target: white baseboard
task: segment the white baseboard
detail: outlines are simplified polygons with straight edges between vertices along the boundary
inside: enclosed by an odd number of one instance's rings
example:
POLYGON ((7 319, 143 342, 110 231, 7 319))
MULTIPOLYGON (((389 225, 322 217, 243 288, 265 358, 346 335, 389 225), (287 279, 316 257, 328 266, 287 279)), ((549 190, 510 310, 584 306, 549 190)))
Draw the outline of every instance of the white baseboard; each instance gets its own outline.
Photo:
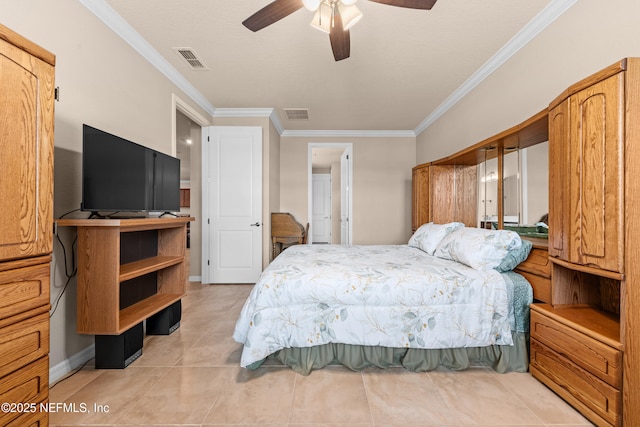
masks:
POLYGON ((202 280, 202 276, 189 276, 188 281, 191 282, 201 282, 202 280))
POLYGON ((50 368, 49 373, 49 382, 50 386, 62 379, 67 375, 80 367, 95 356, 95 344, 92 345, 79 352, 67 359, 50 368))

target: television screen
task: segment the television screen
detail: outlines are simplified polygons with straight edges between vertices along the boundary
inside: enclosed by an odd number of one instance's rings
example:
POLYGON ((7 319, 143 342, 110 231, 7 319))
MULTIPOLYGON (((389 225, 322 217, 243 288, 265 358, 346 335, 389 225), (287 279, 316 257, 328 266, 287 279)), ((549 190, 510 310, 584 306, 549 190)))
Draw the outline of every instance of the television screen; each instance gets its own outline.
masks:
POLYGON ((154 173, 153 198, 152 205, 154 211, 160 211, 165 212, 178 211, 180 207, 180 163, 179 159, 173 157, 162 153, 154 152, 154 173))
POLYGON ((85 124, 83 128, 82 179, 82 210, 96 212, 134 211, 163 212, 179 211, 179 176, 180 160, 92 127, 85 124))

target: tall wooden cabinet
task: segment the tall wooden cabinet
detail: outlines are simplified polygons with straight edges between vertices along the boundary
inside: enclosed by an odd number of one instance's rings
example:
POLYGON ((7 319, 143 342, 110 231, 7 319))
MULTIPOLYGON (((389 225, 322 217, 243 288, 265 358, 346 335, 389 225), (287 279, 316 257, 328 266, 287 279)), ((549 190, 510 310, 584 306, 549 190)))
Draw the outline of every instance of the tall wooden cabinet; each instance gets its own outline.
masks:
POLYGON ((640 130, 640 59, 625 59, 572 86, 550 105, 549 130, 550 156, 550 260, 553 264, 551 304, 533 304, 531 320, 531 373, 573 405, 598 426, 640 426, 640 339, 637 331, 640 326, 640 258, 640 242, 635 234, 640 221, 640 165, 640 130))
POLYGON ((549 255, 556 258, 568 260, 570 255, 568 250, 570 221, 572 217, 570 213, 570 199, 563 194, 569 187, 568 179, 571 166, 571 160, 569 156, 569 100, 565 99, 549 110, 549 140, 554 142, 549 147, 549 209, 548 226, 554 232, 549 234, 548 249, 549 255))
MULTIPOLYGON (((0 24, 0 130, 0 201, 2 208, 0 219, 0 395, 3 403, 37 404, 48 401, 49 353, 50 266, 53 241, 53 136, 54 114, 54 76, 55 56, 0 24)), ((48 425, 48 414, 39 412, 1 411, 0 425, 48 425)))
POLYGON ((624 164, 622 160, 624 140, 622 133, 624 126, 624 73, 618 73, 576 93, 569 98, 570 158, 571 166, 569 180, 571 206, 570 235, 574 237, 570 243, 570 262, 618 272, 623 272, 623 203, 623 170, 624 164))
POLYGON ((429 164, 424 164, 413 167, 412 171, 412 232, 414 232, 422 225, 430 221, 430 169, 429 164))

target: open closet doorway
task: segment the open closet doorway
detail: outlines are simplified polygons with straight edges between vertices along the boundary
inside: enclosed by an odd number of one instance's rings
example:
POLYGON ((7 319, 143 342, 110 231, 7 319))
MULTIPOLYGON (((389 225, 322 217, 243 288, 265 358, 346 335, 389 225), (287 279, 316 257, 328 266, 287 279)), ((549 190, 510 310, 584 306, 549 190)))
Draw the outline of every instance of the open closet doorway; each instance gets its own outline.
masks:
POLYGON ((352 244, 352 157, 352 143, 309 143, 308 148, 308 221, 310 225, 308 243, 352 244))
POLYGON ((200 160, 202 149, 201 141, 202 127, 210 126, 210 121, 200 114, 184 101, 174 95, 172 99, 173 106, 172 123, 173 130, 172 141, 172 155, 180 159, 181 167, 180 176, 181 198, 181 207, 180 214, 194 217, 195 221, 188 223, 187 251, 188 281, 201 282, 202 235, 201 230, 201 179, 202 173, 200 160))

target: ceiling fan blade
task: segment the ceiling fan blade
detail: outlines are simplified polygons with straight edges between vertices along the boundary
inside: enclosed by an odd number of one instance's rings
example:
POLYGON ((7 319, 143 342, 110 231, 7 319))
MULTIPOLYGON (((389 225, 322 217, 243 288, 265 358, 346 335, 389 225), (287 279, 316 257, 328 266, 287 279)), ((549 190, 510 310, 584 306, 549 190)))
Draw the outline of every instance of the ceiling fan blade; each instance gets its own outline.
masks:
POLYGON ((256 32, 280 20, 294 12, 304 7, 302 0, 275 0, 242 22, 243 25, 252 31, 256 32))
POLYGON ((371 1, 392 6, 417 9, 429 10, 433 7, 437 0, 369 0, 371 1))
POLYGON ((333 24, 330 30, 330 41, 335 61, 339 61, 348 58, 350 55, 350 35, 349 30, 344 30, 342 18, 340 14, 336 11, 333 24))

